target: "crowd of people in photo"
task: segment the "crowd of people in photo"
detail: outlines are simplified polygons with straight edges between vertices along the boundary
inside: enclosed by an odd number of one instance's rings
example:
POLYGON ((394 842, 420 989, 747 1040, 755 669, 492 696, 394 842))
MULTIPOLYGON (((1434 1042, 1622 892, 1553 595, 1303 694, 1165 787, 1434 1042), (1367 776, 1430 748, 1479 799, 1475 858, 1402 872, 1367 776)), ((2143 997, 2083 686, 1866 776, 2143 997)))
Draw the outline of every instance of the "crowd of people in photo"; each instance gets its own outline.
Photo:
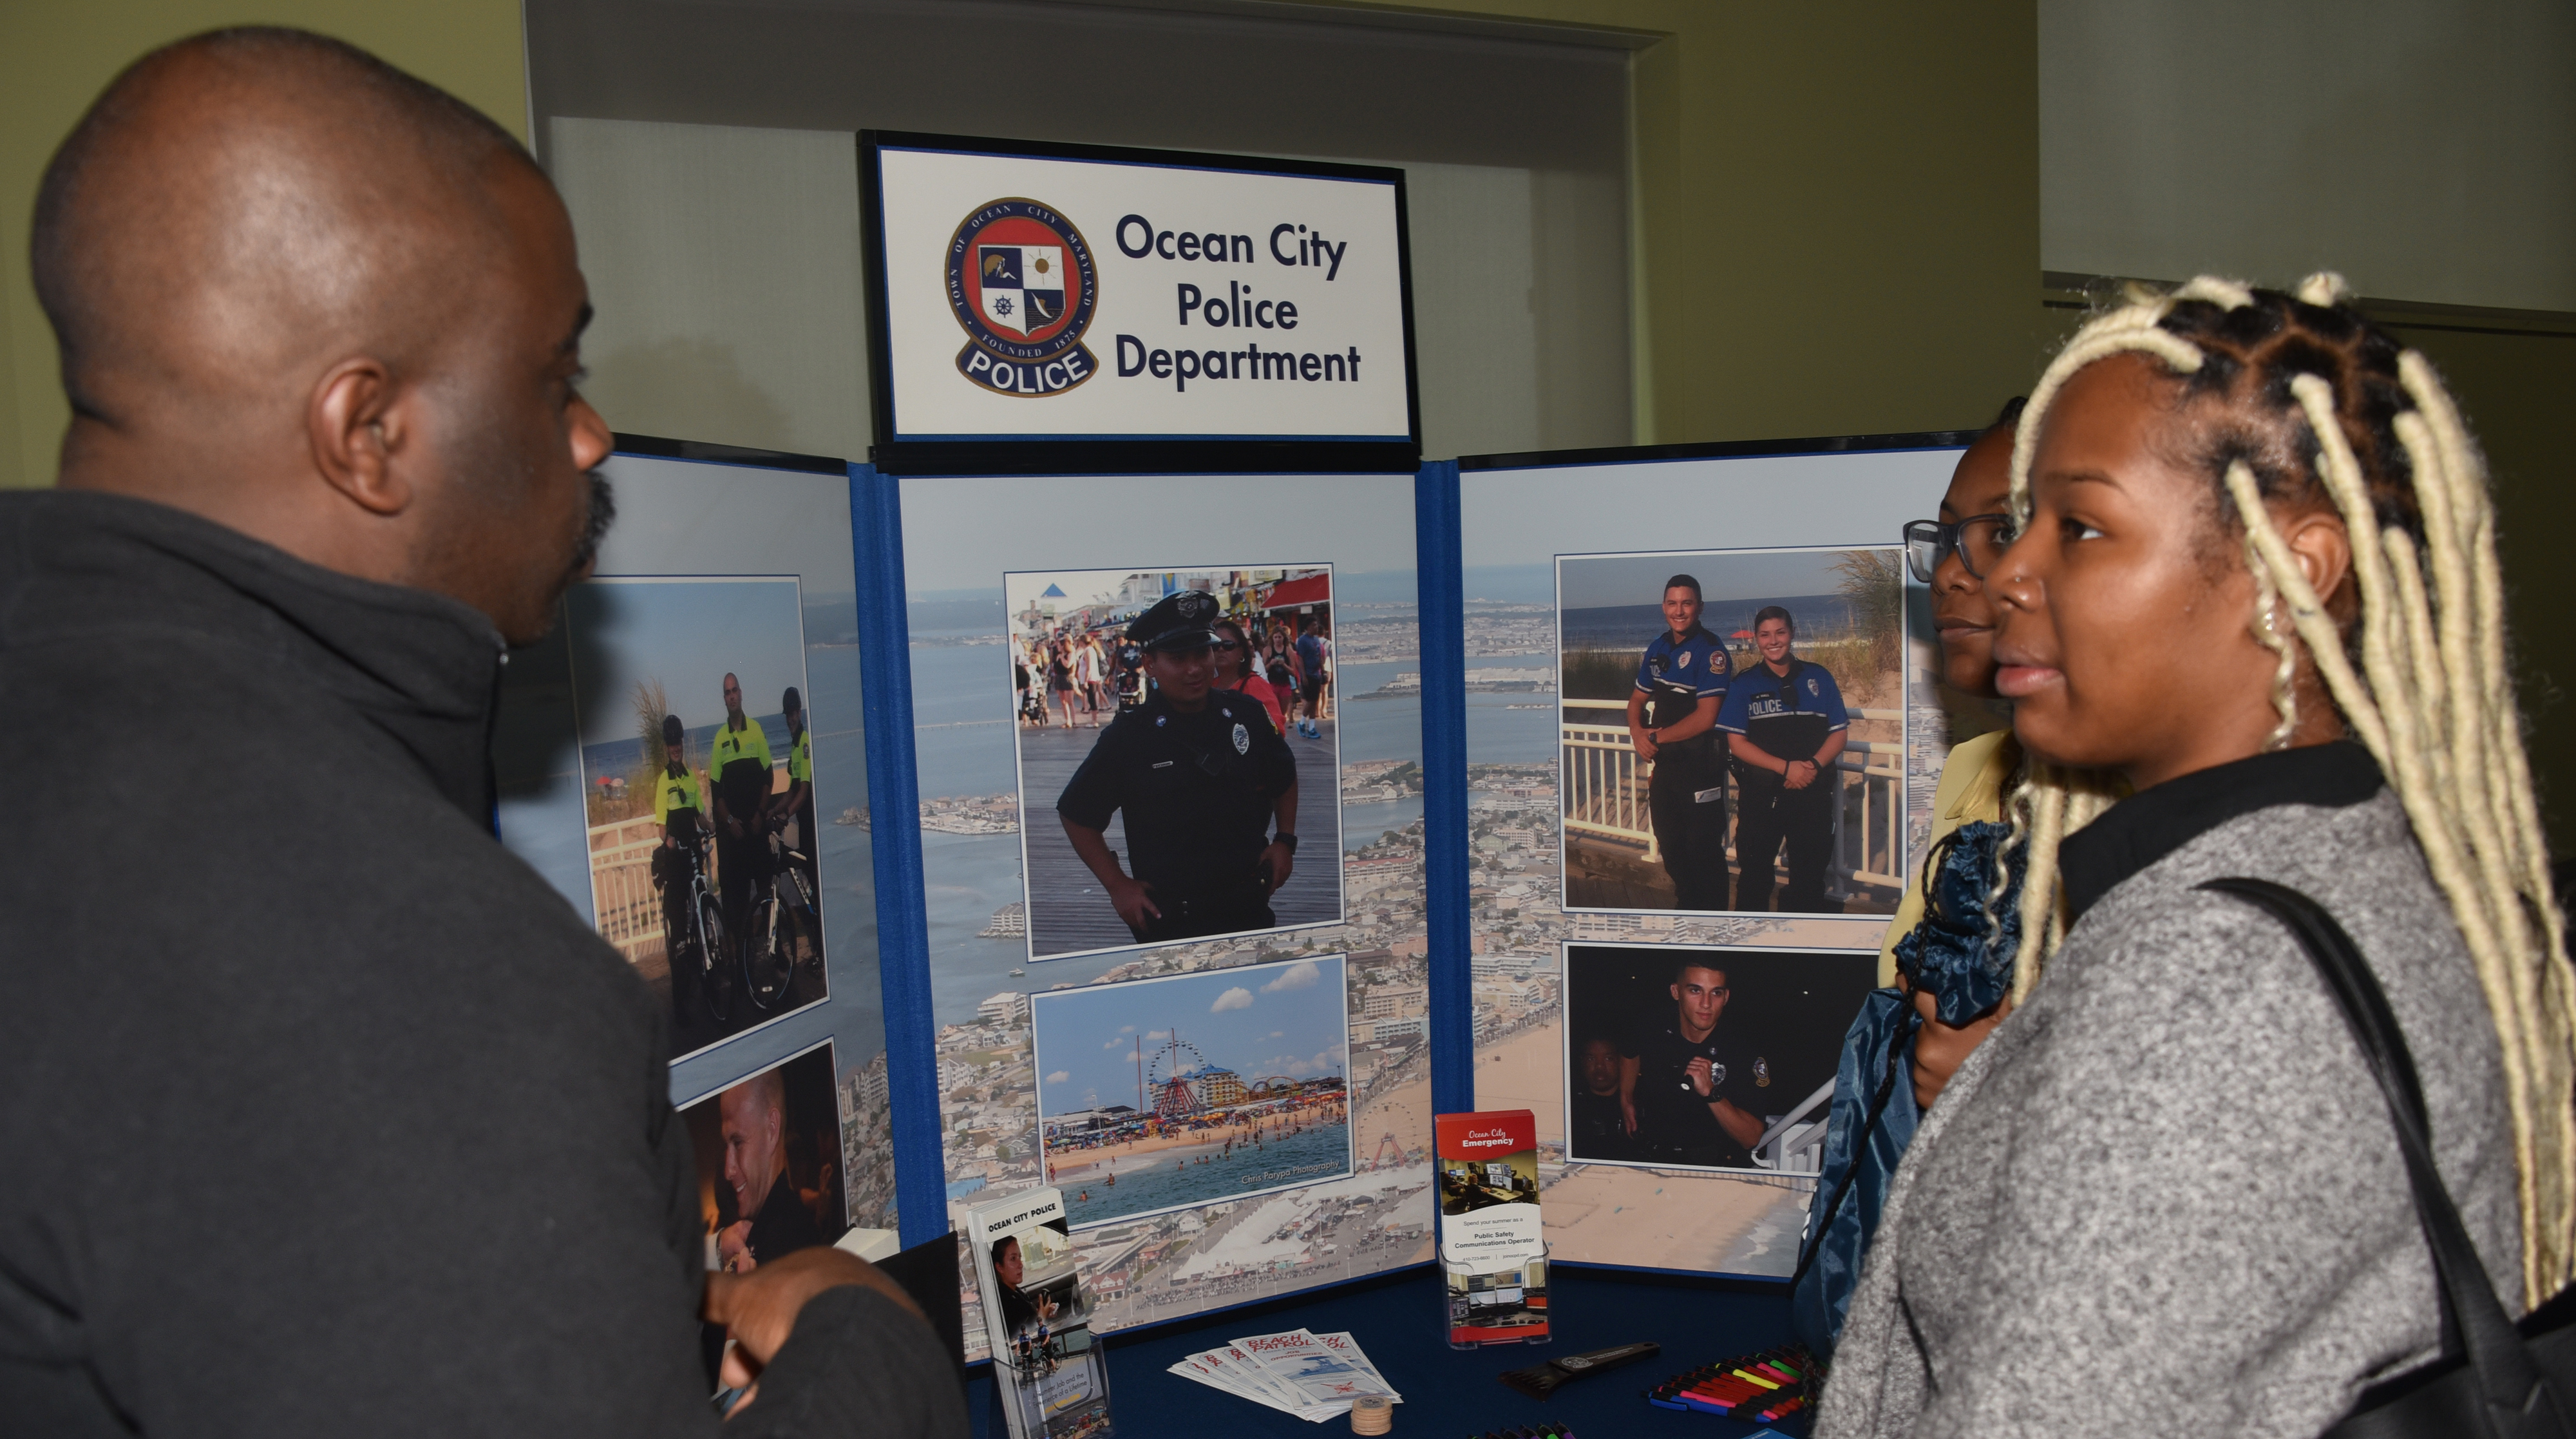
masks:
MULTIPOLYGON (((1142 706, 1150 689, 1143 650, 1120 637, 1125 621, 1087 611, 1012 638, 1016 714, 1027 729, 1102 727, 1121 712, 1142 706)), ((1277 733, 1321 737, 1320 723, 1332 716, 1334 663, 1328 614, 1266 611, 1253 608, 1247 599, 1212 626, 1221 635, 1214 647, 1214 687, 1237 690, 1262 704, 1277 733)))

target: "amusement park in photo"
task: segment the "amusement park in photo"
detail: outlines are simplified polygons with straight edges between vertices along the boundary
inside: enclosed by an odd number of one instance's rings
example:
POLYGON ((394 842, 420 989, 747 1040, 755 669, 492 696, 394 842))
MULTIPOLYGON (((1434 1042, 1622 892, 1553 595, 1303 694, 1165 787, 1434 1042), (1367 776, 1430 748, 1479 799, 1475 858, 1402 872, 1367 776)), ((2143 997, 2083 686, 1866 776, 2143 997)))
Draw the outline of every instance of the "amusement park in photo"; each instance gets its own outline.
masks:
POLYGON ((1344 1177, 1360 1166, 1353 1152, 1341 957, 1331 955, 1133 986, 1116 1006, 1101 1004, 1097 992, 1069 991, 1035 997, 1044 1180, 1063 1190, 1069 1220, 1079 1226, 1344 1177))

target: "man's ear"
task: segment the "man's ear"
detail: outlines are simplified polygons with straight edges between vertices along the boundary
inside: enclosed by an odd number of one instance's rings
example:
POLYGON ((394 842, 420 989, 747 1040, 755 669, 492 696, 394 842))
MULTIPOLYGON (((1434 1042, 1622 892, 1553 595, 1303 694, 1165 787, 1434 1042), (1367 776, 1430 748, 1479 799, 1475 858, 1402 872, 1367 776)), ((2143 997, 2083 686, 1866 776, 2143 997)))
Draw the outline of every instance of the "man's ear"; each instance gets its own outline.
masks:
POLYGON ((406 510, 415 496, 397 461, 409 437, 408 420, 387 367, 375 358, 361 356, 344 359, 329 369, 314 389, 307 416, 308 438, 318 472, 333 488, 371 514, 390 517, 406 510))
POLYGON ((2353 568, 2352 539, 2341 516, 2320 507, 2286 519, 2275 518, 2285 543, 2300 565, 2304 578, 2321 601, 2330 602, 2353 568))

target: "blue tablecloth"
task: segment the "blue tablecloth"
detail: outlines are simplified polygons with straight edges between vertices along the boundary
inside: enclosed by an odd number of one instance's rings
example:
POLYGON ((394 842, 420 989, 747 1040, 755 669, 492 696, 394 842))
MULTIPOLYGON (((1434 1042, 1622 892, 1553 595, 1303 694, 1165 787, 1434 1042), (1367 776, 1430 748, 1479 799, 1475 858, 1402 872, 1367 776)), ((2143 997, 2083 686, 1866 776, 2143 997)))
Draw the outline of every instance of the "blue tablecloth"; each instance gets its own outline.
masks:
MULTIPOLYGON (((1742 1439, 1761 1430, 1713 1416, 1654 1408, 1639 1391, 1684 1368, 1788 1342, 1789 1332, 1785 1283, 1728 1281, 1557 1266, 1550 1292, 1554 1343, 1456 1351, 1444 1342, 1442 1294, 1434 1270, 1427 1266, 1362 1283, 1109 1337, 1111 1409, 1120 1439, 1260 1439, 1350 1434, 1346 1418, 1310 1424, 1166 1372, 1166 1365, 1235 1336, 1298 1328, 1350 1332, 1403 1396, 1390 1438, 1455 1439, 1553 1419, 1583 1439, 1646 1435, 1686 1439, 1742 1439), (1640 1340, 1660 1342, 1660 1356, 1567 1385, 1544 1403, 1509 1389, 1496 1376, 1546 1359, 1640 1340)), ((978 1366, 968 1397, 978 1439, 1005 1439, 986 1366, 978 1366)))

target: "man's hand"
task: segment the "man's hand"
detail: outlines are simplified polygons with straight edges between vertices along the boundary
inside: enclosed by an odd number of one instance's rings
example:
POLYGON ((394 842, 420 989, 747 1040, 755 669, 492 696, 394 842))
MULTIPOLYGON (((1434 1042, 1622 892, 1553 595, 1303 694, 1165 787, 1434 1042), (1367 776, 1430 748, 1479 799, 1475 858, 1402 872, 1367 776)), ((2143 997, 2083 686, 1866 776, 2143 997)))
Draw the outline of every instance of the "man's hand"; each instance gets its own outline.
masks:
POLYGON ((1994 1009, 1969 1020, 1965 1025, 1953 1027, 1937 1019, 1937 998, 1928 992, 1916 991, 1913 1002, 1923 1021, 1916 1038, 1912 1065, 1914 1089, 1919 1109, 1929 1110, 1960 1065, 2013 1007, 2009 995, 1994 1009))
POLYGON ((1634 1136, 1639 1128, 1635 1106, 1631 1098, 1622 1096, 1621 1107, 1624 1129, 1627 1135, 1634 1136))
POLYGON ((740 1274, 750 1272, 758 1267, 758 1262, 749 1245, 751 1221, 740 1220, 718 1232, 717 1239, 721 1269, 727 1274, 740 1274))
POLYGON ((1633 748, 1641 759, 1652 761, 1656 756, 1658 745, 1651 732, 1643 729, 1631 730, 1633 748))
POLYGON ((1706 1056, 1693 1058, 1683 1071, 1698 1096, 1705 1099, 1711 1096, 1714 1086, 1712 1064, 1706 1056))
POLYGON ((1783 771, 1784 787, 1793 790, 1801 790, 1812 784, 1817 777, 1818 767, 1814 762, 1807 760, 1791 760, 1784 764, 1783 771))
MULTIPOLYGON (((783 1256, 746 1275, 707 1274, 700 1316, 709 1323, 725 1326, 734 1344, 726 1352, 724 1380, 730 1388, 753 1379, 790 1337, 798 1314, 810 1299, 830 1288, 855 1286, 877 1289, 919 1318, 922 1312, 911 1297, 873 1265, 837 1248, 819 1245, 783 1256)), ((753 1396, 746 1396, 732 1411, 738 1414, 753 1396)))
POLYGON ((1151 884, 1121 875, 1118 879, 1103 881, 1115 910, 1131 928, 1142 930, 1147 927, 1147 918, 1161 918, 1161 912, 1150 897, 1151 884))
POLYGON ((1274 893, 1287 881, 1293 871, 1293 856, 1286 845, 1275 842, 1265 848, 1258 861, 1268 874, 1268 889, 1274 893))

